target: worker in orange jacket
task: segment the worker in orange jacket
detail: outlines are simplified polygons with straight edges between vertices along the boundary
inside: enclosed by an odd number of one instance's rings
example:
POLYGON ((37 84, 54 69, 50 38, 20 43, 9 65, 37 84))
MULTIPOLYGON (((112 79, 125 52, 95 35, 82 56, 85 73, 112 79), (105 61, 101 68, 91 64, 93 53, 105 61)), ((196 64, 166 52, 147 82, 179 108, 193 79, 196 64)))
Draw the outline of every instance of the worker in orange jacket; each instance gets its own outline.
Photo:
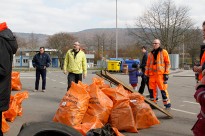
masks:
POLYGON ((204 39, 203 43, 204 43, 202 46, 201 44, 200 57, 200 65, 198 66, 194 66, 193 69, 194 72, 198 73, 198 77, 196 77, 199 82, 202 78, 202 72, 205 68, 205 45, 204 46, 205 43, 205 20, 202 25, 203 39, 204 39))
POLYGON ((170 109, 171 107, 171 105, 168 92, 167 89, 168 85, 167 84, 169 72, 170 66, 170 61, 168 53, 166 50, 161 48, 160 45, 160 41, 159 39, 155 39, 153 42, 153 50, 149 53, 148 57, 145 71, 145 75, 149 78, 149 84, 150 100, 156 103, 157 93, 156 89, 158 85, 158 87, 160 90, 162 95, 163 103, 166 109, 170 109))

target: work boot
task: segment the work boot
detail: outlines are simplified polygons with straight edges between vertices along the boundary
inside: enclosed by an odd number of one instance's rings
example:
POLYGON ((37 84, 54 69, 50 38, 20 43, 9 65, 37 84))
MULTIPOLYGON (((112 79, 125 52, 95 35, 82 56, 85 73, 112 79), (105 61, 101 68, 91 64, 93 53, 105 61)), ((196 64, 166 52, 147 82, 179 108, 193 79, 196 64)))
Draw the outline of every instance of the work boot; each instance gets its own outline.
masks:
POLYGON ((170 111, 171 109, 171 103, 164 105, 165 106, 165 110, 170 111))

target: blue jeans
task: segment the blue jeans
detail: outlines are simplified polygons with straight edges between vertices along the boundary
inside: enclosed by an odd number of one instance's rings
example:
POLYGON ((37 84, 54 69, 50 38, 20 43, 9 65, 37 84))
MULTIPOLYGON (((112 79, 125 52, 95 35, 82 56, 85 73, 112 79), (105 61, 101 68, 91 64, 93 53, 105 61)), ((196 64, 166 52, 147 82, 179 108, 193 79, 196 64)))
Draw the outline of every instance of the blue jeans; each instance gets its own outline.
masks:
POLYGON ((45 90, 46 88, 46 69, 36 69, 36 75, 35 88, 37 91, 39 88, 39 86, 40 74, 42 78, 42 90, 45 90))

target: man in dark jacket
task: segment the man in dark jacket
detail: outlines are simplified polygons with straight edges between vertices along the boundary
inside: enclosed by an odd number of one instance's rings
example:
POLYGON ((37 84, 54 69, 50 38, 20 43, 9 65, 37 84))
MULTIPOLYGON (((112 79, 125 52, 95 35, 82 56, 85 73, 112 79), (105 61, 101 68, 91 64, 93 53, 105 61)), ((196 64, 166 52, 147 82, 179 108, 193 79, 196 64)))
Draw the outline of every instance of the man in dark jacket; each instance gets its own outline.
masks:
POLYGON ((12 32, 7 26, 6 22, 2 22, 4 23, 0 23, 0 136, 3 136, 2 129, 1 131, 2 125, 2 112, 8 110, 9 106, 11 90, 11 76, 12 68, 13 54, 15 54, 17 50, 18 47, 16 39, 12 32))
POLYGON ((145 78, 145 73, 144 75, 145 71, 145 68, 147 60, 148 53, 146 49, 146 46, 142 46, 142 48, 141 48, 143 53, 144 53, 140 66, 142 73, 143 73, 141 77, 142 77, 141 84, 141 85, 138 92, 141 94, 145 93, 144 92, 145 84, 147 84, 147 87, 149 91, 148 79, 145 78))
POLYGON ((36 68, 36 75, 35 88, 34 92, 38 91, 39 87, 39 86, 40 74, 42 78, 42 92, 45 92, 46 90, 46 68, 50 66, 50 63, 51 61, 49 56, 46 52, 45 54, 45 49, 44 47, 40 47, 40 49, 39 53, 36 54, 33 58, 32 63, 34 68, 36 68))

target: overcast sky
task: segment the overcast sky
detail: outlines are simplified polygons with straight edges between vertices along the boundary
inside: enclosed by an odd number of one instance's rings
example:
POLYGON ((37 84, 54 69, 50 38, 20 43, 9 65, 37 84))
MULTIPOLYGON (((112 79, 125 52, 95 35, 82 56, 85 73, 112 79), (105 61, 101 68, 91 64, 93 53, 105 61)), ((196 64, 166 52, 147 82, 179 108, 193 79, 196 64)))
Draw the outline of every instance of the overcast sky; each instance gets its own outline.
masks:
MULTIPOLYGON (((75 32, 93 28, 115 28, 116 22, 116 0, 1 0, 0 5, 1 10, 0 15, 1 22, 6 21, 8 25, 14 32, 35 33, 48 34, 52 34, 60 32, 75 32)), ((142 15, 146 9, 150 7, 153 2, 158 0, 118 0, 118 27, 125 28, 129 25, 134 27, 134 21, 137 17, 142 15)), ((190 7, 190 16, 196 24, 196 26, 201 27, 202 22, 205 20, 204 13, 205 0, 174 0, 177 6, 183 5, 190 7)))

